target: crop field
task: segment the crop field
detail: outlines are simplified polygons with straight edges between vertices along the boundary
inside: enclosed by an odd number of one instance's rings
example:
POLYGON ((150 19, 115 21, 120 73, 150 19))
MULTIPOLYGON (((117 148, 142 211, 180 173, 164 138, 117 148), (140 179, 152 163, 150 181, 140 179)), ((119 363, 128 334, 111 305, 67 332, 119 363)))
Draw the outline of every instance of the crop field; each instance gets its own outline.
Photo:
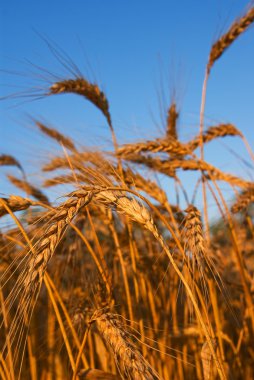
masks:
POLYGON ((84 101, 84 108, 89 101, 102 116, 111 134, 112 149, 82 149, 72 138, 70 127, 68 136, 38 119, 32 119, 37 131, 58 146, 57 155, 53 150, 43 165, 37 169, 42 180, 40 186, 30 181, 26 168, 15 155, 0 153, 0 170, 11 170, 5 180, 17 188, 17 194, 1 195, 0 202, 1 231, 0 238, 0 378, 4 380, 61 380, 90 379, 177 380, 254 379, 254 233, 253 222, 254 182, 233 172, 224 171, 205 159, 206 147, 213 145, 216 153, 216 145, 220 140, 237 139, 247 152, 249 165, 253 168, 254 155, 247 139, 238 127, 230 123, 206 125, 204 120, 206 99, 209 89, 210 73, 238 37, 249 29, 254 20, 253 5, 212 45, 207 63, 202 92, 199 129, 191 139, 183 141, 178 134, 179 106, 174 98, 168 106, 165 122, 164 134, 156 138, 123 144, 116 135, 109 100, 98 84, 88 81, 61 50, 53 50, 59 61, 69 69, 69 78, 51 74, 41 94, 30 94, 49 98, 72 93, 84 101), (208 196, 215 206, 217 223, 211 224, 208 210, 208 196), (196 180, 195 190, 191 192, 184 177, 190 171, 196 180), (234 197, 229 201, 224 192, 226 186, 233 191, 234 197), (170 197, 168 187, 163 185, 162 177, 170 181, 170 197), (60 195, 57 199, 52 199, 52 189, 56 189, 60 195), (197 192, 203 201, 197 205, 197 192))

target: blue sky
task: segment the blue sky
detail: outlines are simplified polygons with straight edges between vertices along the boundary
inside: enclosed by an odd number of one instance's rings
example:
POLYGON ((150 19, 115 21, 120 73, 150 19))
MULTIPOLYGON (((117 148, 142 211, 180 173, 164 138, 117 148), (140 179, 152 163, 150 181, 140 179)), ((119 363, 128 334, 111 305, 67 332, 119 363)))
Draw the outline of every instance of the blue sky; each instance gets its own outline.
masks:
MULTIPOLYGON (((241 0, 172 1, 160 0, 93 0, 11 1, 1 3, 0 35, 0 82, 2 95, 11 94, 39 85, 46 90, 46 84, 38 81, 39 72, 32 64, 41 66, 52 72, 67 75, 62 66, 55 58, 39 34, 57 43, 90 80, 97 81, 106 93, 109 100, 114 126, 120 142, 127 142, 137 139, 159 137, 164 127, 159 100, 165 92, 164 112, 174 92, 180 110, 179 131, 182 139, 188 139, 197 133, 202 85, 205 67, 211 44, 248 7, 248 2, 241 0), (19 71, 24 75, 14 75, 19 71)), ((102 148, 108 146, 110 137, 105 121, 98 111, 82 99, 71 95, 65 95, 24 103, 24 98, 10 99, 0 102, 0 153, 14 154, 36 178, 36 165, 47 160, 47 156, 56 152, 57 147, 39 134, 33 126, 29 116, 41 119, 65 133, 82 145, 95 145, 102 148)), ((209 80, 206 111, 206 126, 224 122, 231 122, 241 129, 253 147, 254 93, 254 29, 250 29, 238 39, 215 65, 209 80)), ((227 151, 231 148, 244 158, 250 161, 240 140, 229 138, 207 147, 206 160, 221 168, 249 178, 251 174, 244 164, 227 151)), ((14 171, 2 167, 0 177, 2 193, 12 192, 12 188, 6 185, 5 174, 14 171)), ((187 175, 187 185, 191 180, 191 175, 187 175)))

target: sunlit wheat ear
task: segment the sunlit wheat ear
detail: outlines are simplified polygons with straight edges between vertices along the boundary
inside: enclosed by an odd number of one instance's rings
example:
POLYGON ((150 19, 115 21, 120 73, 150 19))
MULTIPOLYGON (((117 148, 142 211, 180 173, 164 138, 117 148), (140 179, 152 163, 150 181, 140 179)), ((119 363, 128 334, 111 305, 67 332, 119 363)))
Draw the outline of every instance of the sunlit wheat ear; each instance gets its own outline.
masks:
POLYGON ((238 195, 236 200, 234 204, 232 205, 231 209, 232 213, 237 213, 242 211, 246 211, 247 208, 253 203, 254 203, 254 185, 253 185, 238 195))
POLYGON ((204 275, 204 269, 206 260, 205 259, 205 243, 203 233, 203 229, 200 211, 194 206, 190 205, 186 210, 186 216, 184 220, 182 234, 185 245, 187 252, 187 262, 192 263, 191 267, 194 275, 195 271, 196 266, 203 281, 203 286, 205 286, 204 275))
MULTIPOLYGON (((215 139, 220 137, 233 136, 237 136, 242 137, 242 134, 234 125, 230 124, 222 124, 208 128, 204 133, 203 136, 203 143, 207 143, 215 139)), ((199 135, 194 138, 194 139, 190 141, 186 144, 190 151, 192 151, 196 149, 200 144, 200 137, 199 135)))
POLYGON ((169 108, 167 114, 167 120, 166 133, 167 137, 171 137, 177 140, 177 122, 179 115, 177 111, 176 105, 174 101, 169 108))
POLYGON ((49 201, 46 195, 39 189, 33 185, 24 180, 22 180, 10 175, 8 175, 8 178, 13 185, 22 190, 29 195, 33 197, 41 202, 46 204, 47 206, 49 203, 49 201))
POLYGON ((136 380, 150 380, 159 379, 159 375, 155 371, 144 358, 130 339, 128 333, 125 331, 124 326, 117 318, 114 314, 98 311, 94 313, 91 321, 95 323, 99 332, 105 340, 107 345, 110 347, 114 355, 117 366, 120 372, 124 378, 136 380))
POLYGON ((42 132, 46 135, 52 139, 53 139, 66 148, 72 151, 76 151, 76 148, 71 138, 65 136, 57 130, 56 129, 45 126, 44 124, 38 121, 36 121, 36 124, 37 126, 40 130, 42 132))
POLYGON ((49 95, 65 93, 71 93, 83 96, 97 107, 103 113, 107 120, 109 125, 112 126, 110 113, 109 112, 109 106, 108 101, 104 93, 100 89, 97 84, 93 84, 88 82, 85 78, 79 78, 73 79, 68 79, 56 82, 50 87, 48 94, 49 95))
POLYGON ((194 206, 190 205, 186 210, 186 216, 184 222, 184 235, 186 239, 186 243, 189 248, 193 254, 196 260, 199 261, 204 257, 205 247, 203 234, 203 230, 200 211, 194 206))
POLYGON ((80 189, 70 194, 74 197, 83 197, 83 193, 89 189, 93 194, 93 203, 105 204, 103 205, 108 206, 116 209, 117 211, 126 215, 131 219, 144 226, 148 230, 159 240, 161 240, 161 236, 158 231, 153 220, 152 216, 145 206, 139 202, 134 198, 129 197, 122 191, 117 190, 113 190, 109 188, 97 187, 96 186, 92 187, 87 186, 80 189))
POLYGON ((82 207, 86 206, 91 200, 93 195, 92 192, 84 192, 83 197, 77 198, 70 198, 56 209, 55 212, 50 221, 50 225, 46 229, 43 238, 39 243, 39 245, 36 249, 35 253, 31 259, 29 265, 24 283, 25 291, 30 292, 37 284, 41 284, 47 266, 54 253, 55 249, 61 238, 65 230, 82 207))
MULTIPOLYGON (((21 198, 23 197, 11 195, 9 198, 1 198, 4 202, 13 212, 18 211, 29 209, 28 208, 32 205, 37 203, 25 198, 21 198)), ((4 215, 8 214, 8 211, 2 202, 0 200, 0 217, 4 215)))
POLYGON ((124 145, 118 149, 118 155, 124 158, 125 157, 132 154, 137 154, 142 152, 146 152, 155 153, 162 152, 171 154, 176 155, 184 155, 188 154, 188 149, 182 144, 171 136, 170 136, 165 139, 159 139, 136 143, 132 144, 128 144, 124 145))
POLYGON ((45 272, 48 264, 54 253, 56 248, 64 233, 68 225, 70 224, 81 208, 88 204, 92 198, 92 192, 85 192, 81 198, 70 198, 54 210, 49 212, 51 217, 49 221, 46 225, 45 232, 42 239, 33 247, 33 252, 26 256, 28 260, 20 274, 16 282, 16 286, 11 292, 7 301, 8 309, 11 309, 14 301, 19 298, 20 300, 16 314, 11 324, 10 334, 13 344, 15 335, 17 335, 22 342, 23 336, 23 329, 25 317, 27 316, 29 322, 34 307, 37 300, 45 272))
POLYGON ((219 40, 214 43, 211 49, 208 63, 207 67, 209 73, 214 63, 223 53, 234 41, 237 37, 241 34, 253 23, 254 19, 254 7, 251 7, 245 15, 234 22, 229 29, 219 40))

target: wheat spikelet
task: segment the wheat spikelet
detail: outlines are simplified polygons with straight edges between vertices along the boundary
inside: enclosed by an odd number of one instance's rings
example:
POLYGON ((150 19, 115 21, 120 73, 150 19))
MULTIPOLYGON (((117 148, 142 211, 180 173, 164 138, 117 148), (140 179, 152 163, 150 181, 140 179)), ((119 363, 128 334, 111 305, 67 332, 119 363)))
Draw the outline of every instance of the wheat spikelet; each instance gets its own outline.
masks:
POLYGON ((50 87, 48 95, 58 94, 65 93, 70 93, 77 94, 83 96, 97 107, 103 113, 107 120, 110 127, 112 127, 111 118, 109 111, 109 106, 108 101, 105 95, 96 84, 89 83, 86 79, 82 78, 77 78, 75 79, 68 79, 61 81, 55 83, 50 87))
MULTIPOLYGON (((242 134, 234 125, 230 124, 219 124, 221 125, 210 127, 203 135, 203 143, 206 143, 211 141, 219 137, 232 136, 242 136, 242 134)), ((186 144, 190 151, 192 151, 196 149, 200 144, 200 137, 199 135, 194 138, 194 139, 190 141, 186 144)))
POLYGON ((253 23, 254 19, 254 7, 253 7, 248 10, 248 11, 244 16, 234 22, 228 31, 228 32, 223 35, 219 40, 214 43, 212 47, 210 52, 209 59, 207 67, 208 72, 210 71, 214 63, 223 53, 234 41, 237 37, 241 34, 253 23))
POLYGON ((13 184, 18 188, 22 190, 36 199, 43 203, 48 204, 49 204, 49 201, 46 195, 44 195, 42 191, 29 183, 27 181, 21 180, 13 176, 9 175, 8 174, 8 178, 12 184, 13 184))
POLYGON ((176 104, 173 102, 169 108, 168 110, 167 117, 167 124, 166 135, 169 137, 171 137, 177 140, 177 127, 176 129, 177 121, 179 115, 176 108, 176 104))
POLYGON ((53 128, 50 128, 41 123, 42 122, 37 121, 36 124, 41 131, 45 134, 51 138, 55 140, 61 144, 65 147, 73 151, 77 151, 73 142, 70 138, 65 136, 62 134, 57 130, 53 128))
POLYGON ((92 322, 95 322, 98 330, 112 350, 114 354, 119 370, 122 369, 122 374, 126 379, 141 380, 150 380, 159 379, 158 375, 141 354, 130 340, 128 335, 125 331, 123 326, 114 314, 98 311, 93 314, 92 322))
POLYGON ((254 202, 254 186, 251 186, 251 187, 247 189, 240 194, 238 196, 235 203, 232 205, 231 210, 234 214, 235 213, 246 210, 249 205, 254 202))
MULTIPOLYGON (((20 197, 20 196, 11 195, 9 198, 1 198, 11 210, 11 211, 16 212, 14 211, 19 211, 28 209, 31 205, 36 204, 36 203, 28 199, 20 197)), ((0 217, 4 215, 8 214, 8 212, 1 202, 0 204, 0 217)))

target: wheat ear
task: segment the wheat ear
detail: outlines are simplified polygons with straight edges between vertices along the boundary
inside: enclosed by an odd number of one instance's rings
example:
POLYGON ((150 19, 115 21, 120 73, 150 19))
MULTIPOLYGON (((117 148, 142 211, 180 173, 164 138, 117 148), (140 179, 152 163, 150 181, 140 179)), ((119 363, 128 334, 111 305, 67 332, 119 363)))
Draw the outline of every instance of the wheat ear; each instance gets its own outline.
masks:
MULTIPOLYGON (((21 198, 23 197, 11 195, 9 198, 0 198, 0 200, 3 200, 6 205, 14 212, 28 209, 31 205, 36 204, 36 202, 34 202, 26 198, 21 198)), ((0 217, 4 215, 8 214, 8 212, 6 208, 4 207, 2 203, 0 203, 0 217)))
POLYGON ((209 59, 207 67, 208 73, 209 73, 214 63, 223 53, 236 39, 240 34, 241 34, 253 23, 254 19, 254 7, 253 7, 248 10, 248 11, 244 16, 234 22, 229 29, 219 40, 214 43, 212 47, 210 52, 209 59))
POLYGON ((76 148, 73 142, 70 138, 65 136, 57 130, 53 128, 50 128, 46 126, 42 123, 38 121, 36 121, 36 124, 37 126, 40 130, 42 132, 49 137, 55 140, 60 144, 61 144, 68 149, 72 151, 76 151, 76 148))
POLYGON ((13 185, 22 190, 29 195, 30 195, 41 202, 47 204, 49 204, 49 201, 46 195, 39 189, 32 185, 26 181, 25 180, 21 180, 13 176, 9 175, 8 174, 8 178, 13 185))
POLYGON ((114 314, 98 311, 93 314, 92 322, 95 322, 98 330, 112 350, 118 367, 124 377, 133 380, 152 380, 159 379, 159 375, 155 371, 144 358, 131 341, 128 334, 124 329, 123 325, 114 314))
POLYGON ((232 213, 235 213, 246 210, 249 205, 254 202, 254 186, 251 186, 251 187, 247 189, 240 194, 238 196, 235 203, 232 205, 231 209, 232 213))
POLYGON ((177 140, 177 122, 179 115, 177 111, 176 105, 174 101, 169 108, 167 114, 167 124, 166 135, 169 137, 171 137, 177 140))

